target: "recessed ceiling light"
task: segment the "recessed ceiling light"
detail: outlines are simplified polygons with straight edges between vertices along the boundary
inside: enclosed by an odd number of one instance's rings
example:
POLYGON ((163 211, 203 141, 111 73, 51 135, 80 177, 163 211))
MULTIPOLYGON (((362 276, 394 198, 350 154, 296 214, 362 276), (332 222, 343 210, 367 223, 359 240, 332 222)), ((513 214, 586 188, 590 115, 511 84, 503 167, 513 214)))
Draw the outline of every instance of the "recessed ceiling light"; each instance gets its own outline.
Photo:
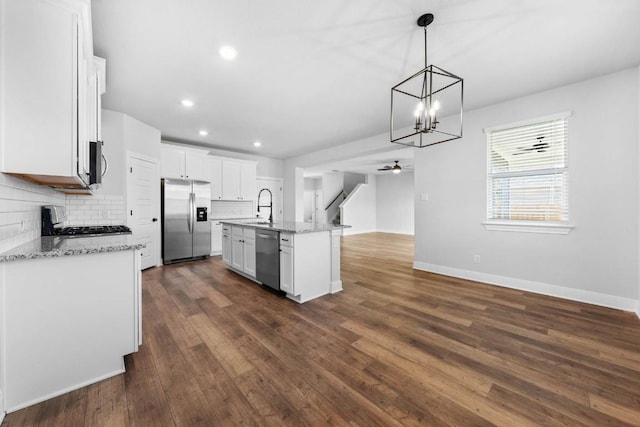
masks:
POLYGON ((261 147, 261 143, 260 141, 256 141, 253 143, 254 147, 261 147))
POLYGON ((187 99, 183 99, 181 102, 182 105, 186 107, 192 107, 194 104, 195 103, 191 100, 187 99))
POLYGON ((238 54, 237 50, 232 46, 226 45, 224 46, 223 46, 219 49, 219 53, 222 58, 228 61, 234 60, 237 56, 238 54))
POLYGON ((207 136, 208 135, 208 131, 204 130, 200 130, 199 133, 199 135, 203 136, 207 136))

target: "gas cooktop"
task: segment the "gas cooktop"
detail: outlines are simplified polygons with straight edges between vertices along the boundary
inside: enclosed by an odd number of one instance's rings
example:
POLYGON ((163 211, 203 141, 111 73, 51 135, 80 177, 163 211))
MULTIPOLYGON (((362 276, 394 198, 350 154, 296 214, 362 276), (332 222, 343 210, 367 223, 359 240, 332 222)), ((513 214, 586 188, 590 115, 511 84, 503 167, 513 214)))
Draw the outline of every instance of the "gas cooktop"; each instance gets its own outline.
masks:
POLYGON ((104 235, 131 234, 131 231, 127 226, 121 225, 108 225, 104 226, 88 226, 66 227, 57 229, 55 235, 67 237, 90 237, 104 235))

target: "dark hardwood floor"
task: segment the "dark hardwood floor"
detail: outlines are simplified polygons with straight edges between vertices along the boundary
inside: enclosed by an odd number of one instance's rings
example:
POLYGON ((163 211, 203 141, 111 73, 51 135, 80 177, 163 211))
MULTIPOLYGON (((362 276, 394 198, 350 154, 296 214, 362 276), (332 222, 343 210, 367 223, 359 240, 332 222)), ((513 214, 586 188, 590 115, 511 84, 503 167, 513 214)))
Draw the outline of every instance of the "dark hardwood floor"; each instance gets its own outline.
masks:
POLYGON ((345 291, 301 305, 274 294, 226 270, 219 258, 151 269, 143 273, 143 345, 138 353, 126 357, 127 373, 8 415, 3 426, 76 426, 351 425, 555 426, 560 425, 617 426, 640 425, 640 321, 634 314, 412 270, 413 244, 412 237, 377 233, 342 238, 342 275, 345 291))

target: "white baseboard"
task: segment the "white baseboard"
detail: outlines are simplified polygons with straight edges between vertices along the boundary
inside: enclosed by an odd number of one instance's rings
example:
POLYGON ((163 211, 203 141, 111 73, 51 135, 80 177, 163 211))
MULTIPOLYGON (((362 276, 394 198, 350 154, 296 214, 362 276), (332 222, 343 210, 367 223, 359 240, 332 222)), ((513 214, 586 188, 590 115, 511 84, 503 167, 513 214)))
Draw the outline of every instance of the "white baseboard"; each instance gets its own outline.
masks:
POLYGON ((633 299, 572 288, 537 282, 480 272, 414 261, 414 268, 416 269, 479 282, 546 295, 617 309, 634 312, 640 317, 640 308, 637 301, 633 299))
POLYGON ((330 293, 333 294, 339 292, 343 290, 342 284, 342 280, 336 280, 338 281, 334 281, 330 282, 330 293))
POLYGON ((67 393, 90 385, 120 374, 125 373, 124 362, 123 358, 122 364, 122 368, 115 371, 77 384, 37 398, 27 402, 23 402, 10 408, 7 408, 6 412, 9 413, 17 411, 33 405, 59 396, 67 393))
POLYGON ((369 230, 354 230, 350 228, 347 228, 343 229, 343 235, 354 235, 359 234, 372 233, 377 231, 375 229, 369 230))
POLYGON ((414 232, 404 232, 396 230, 384 229, 377 229, 376 232, 393 234, 408 235, 414 236, 414 232))

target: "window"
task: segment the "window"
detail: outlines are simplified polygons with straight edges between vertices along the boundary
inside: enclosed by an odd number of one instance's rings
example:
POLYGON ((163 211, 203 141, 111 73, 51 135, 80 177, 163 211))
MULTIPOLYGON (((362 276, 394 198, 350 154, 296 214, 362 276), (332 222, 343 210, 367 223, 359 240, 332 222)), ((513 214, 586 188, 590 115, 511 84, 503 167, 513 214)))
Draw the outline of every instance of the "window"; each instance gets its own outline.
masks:
POLYGON ((567 130, 569 113, 530 122, 497 127, 485 130, 487 134, 488 154, 488 204, 487 225, 517 225, 528 227, 524 231, 536 231, 568 233, 568 153, 567 130), (536 229, 536 226, 550 227, 555 231, 536 229))

